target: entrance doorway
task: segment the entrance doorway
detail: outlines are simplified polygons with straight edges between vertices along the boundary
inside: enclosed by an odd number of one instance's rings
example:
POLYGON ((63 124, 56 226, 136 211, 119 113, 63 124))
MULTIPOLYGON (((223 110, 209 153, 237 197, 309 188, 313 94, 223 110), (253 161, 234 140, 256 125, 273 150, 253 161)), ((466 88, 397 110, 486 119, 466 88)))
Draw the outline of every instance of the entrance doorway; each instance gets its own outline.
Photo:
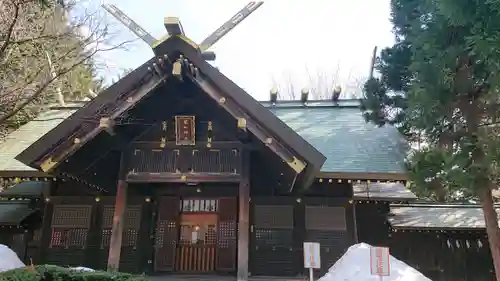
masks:
POLYGON ((236 231, 237 203, 236 198, 199 199, 195 198, 182 198, 170 196, 163 196, 158 199, 158 219, 156 223, 155 260, 155 272, 171 272, 196 274, 203 273, 226 273, 234 272, 236 263, 236 231))
POLYGON ((175 268, 177 272, 202 273, 215 271, 217 236, 217 223, 218 219, 216 213, 185 213, 180 215, 180 232, 179 243, 176 252, 175 268))

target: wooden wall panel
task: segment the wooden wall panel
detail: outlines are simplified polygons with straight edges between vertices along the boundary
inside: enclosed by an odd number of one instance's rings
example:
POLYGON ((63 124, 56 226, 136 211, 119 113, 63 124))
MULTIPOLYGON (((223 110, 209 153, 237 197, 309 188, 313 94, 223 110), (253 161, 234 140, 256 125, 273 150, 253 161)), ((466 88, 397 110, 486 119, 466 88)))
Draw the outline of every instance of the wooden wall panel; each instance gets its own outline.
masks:
POLYGON ((156 226, 155 243, 155 271, 163 272, 174 271, 174 262, 175 252, 178 241, 178 232, 179 226, 178 222, 180 207, 180 198, 173 196, 163 196, 158 198, 158 210, 156 226))
POLYGON ((220 198, 218 208, 219 220, 218 224, 217 257, 217 262, 216 267, 218 272, 234 272, 236 269, 237 225, 237 200, 236 196, 231 198, 220 198))

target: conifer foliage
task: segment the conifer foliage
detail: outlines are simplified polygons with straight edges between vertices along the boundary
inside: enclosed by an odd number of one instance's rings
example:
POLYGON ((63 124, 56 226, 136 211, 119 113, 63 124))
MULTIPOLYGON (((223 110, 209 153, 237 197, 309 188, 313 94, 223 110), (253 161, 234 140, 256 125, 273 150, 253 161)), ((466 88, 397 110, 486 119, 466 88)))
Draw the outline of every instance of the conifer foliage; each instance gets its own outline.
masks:
POLYGON ((391 0, 392 20, 396 41, 395 45, 382 51, 377 61, 376 68, 380 73, 379 77, 370 79, 364 86, 363 111, 367 121, 381 126, 388 124, 396 125, 414 146, 408 158, 408 166, 415 186, 430 198, 439 201, 462 199, 478 199, 482 205, 496 276, 500 281, 500 234, 497 214, 493 205, 492 190, 497 188, 499 180, 500 134, 498 115, 500 107, 500 1, 482 0, 391 0))

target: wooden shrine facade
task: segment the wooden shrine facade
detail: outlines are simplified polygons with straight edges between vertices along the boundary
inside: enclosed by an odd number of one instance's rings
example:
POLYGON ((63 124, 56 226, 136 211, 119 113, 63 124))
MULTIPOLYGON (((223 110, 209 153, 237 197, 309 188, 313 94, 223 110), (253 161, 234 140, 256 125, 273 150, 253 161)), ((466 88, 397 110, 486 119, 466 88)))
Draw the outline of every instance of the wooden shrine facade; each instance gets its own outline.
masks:
POLYGON ((35 262, 152 274, 185 273, 233 274, 240 280, 247 280, 249 275, 304 276, 302 246, 304 241, 321 242, 322 274, 355 242, 367 242, 373 245, 389 245, 389 205, 376 201, 407 201, 415 199, 414 195, 405 198, 404 186, 399 183, 390 184, 374 193, 370 181, 406 180, 403 173, 350 174, 319 171, 327 158, 267 108, 255 100, 204 60, 198 47, 183 36, 171 36, 154 47, 155 57, 101 93, 86 105, 65 116, 63 121, 17 155, 16 159, 52 179, 49 191, 39 196, 37 208, 43 215, 39 235, 35 235, 34 227, 29 228, 32 233, 23 243, 37 245, 34 256, 24 255, 35 262), (402 187, 392 195, 387 192, 394 185, 402 187))
MULTIPOLYGON (((241 247, 247 247, 249 254, 248 271, 251 276, 301 276, 307 274, 303 269, 302 245, 304 241, 316 241, 322 244, 322 268, 326 269, 340 257, 348 247, 356 241, 353 206, 348 186, 335 183, 336 193, 330 192, 329 197, 319 197, 323 184, 316 183, 308 194, 297 196, 258 188, 250 189, 248 243, 241 243, 238 227, 240 215, 238 185, 234 183, 219 183, 211 182, 192 185, 184 183, 130 183, 128 187, 118 270, 125 272, 155 274, 187 273, 192 274, 236 274, 239 266, 237 257, 241 247)), ((108 264, 116 196, 96 195, 91 196, 88 189, 69 179, 53 182, 52 194, 46 198, 44 221, 40 229, 41 239, 39 252, 31 258, 37 262, 70 266, 84 266, 97 269, 106 269, 108 264)))
MULTIPOLYGON (((250 196, 249 259, 248 267, 250 276, 300 276, 306 274, 303 269, 302 242, 307 241, 321 242, 322 269, 317 274, 321 274, 341 256, 347 247, 357 242, 390 247, 391 254, 417 269, 433 280, 491 280, 493 276, 491 261, 485 230, 471 221, 482 219, 469 207, 454 206, 457 212, 467 217, 469 223, 453 221, 458 218, 447 206, 425 205, 415 207, 408 203, 397 205, 373 193, 371 199, 363 198, 362 190, 355 187, 353 195, 350 185, 334 182, 316 181, 305 194, 285 194, 265 189, 253 188, 250 196), (428 216, 447 221, 437 225, 428 216), (420 225, 405 225, 405 221, 416 222, 420 225)), ((119 266, 120 271, 153 274, 192 273, 235 274, 237 267, 238 237, 237 233, 238 215, 237 189, 233 188, 236 184, 227 182, 190 185, 182 183, 130 183, 129 188, 119 266)), ((69 266, 85 266, 98 269, 107 269, 109 247, 116 196, 96 195, 86 186, 68 179, 51 181, 52 191, 36 204, 45 214, 41 225, 32 219, 19 228, 3 223, 0 231, 9 241, 4 240, 25 262, 48 263, 69 266)), ((14 204, 18 201, 5 200, 14 204)))

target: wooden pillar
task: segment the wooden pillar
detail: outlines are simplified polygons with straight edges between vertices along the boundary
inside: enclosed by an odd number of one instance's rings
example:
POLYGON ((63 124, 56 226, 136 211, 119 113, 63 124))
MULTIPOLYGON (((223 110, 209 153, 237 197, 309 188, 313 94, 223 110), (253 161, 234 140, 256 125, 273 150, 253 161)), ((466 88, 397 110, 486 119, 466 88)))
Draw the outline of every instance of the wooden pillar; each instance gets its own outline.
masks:
POLYGON ((87 244, 85 252, 85 265, 91 268, 97 268, 103 265, 99 264, 99 259, 95 258, 100 254, 101 232, 101 228, 103 216, 103 204, 96 200, 92 208, 91 223, 89 227, 87 239, 87 244))
POLYGON ((40 232, 40 237, 38 253, 37 257, 33 258, 33 262, 40 264, 46 263, 49 259, 50 254, 49 253, 49 248, 51 241, 52 235, 52 231, 51 227, 54 205, 50 201, 50 196, 54 194, 57 188, 57 182, 53 181, 50 185, 50 190, 45 200, 44 209, 44 213, 42 221, 42 226, 40 232))
POLYGON ((107 267, 108 271, 119 271, 119 266, 121 250, 123 229, 124 227, 124 216, 126 207, 127 197, 127 190, 128 185, 125 179, 126 175, 125 170, 125 166, 124 155, 122 155, 122 159, 120 163, 120 171, 117 184, 117 189, 115 202, 115 206, 113 218, 112 232, 110 240, 110 245, 108 259, 108 263, 107 267))
POLYGON ((152 272, 152 264, 154 252, 154 241, 152 227, 150 227, 154 224, 153 215, 153 207, 154 203, 151 202, 151 197, 145 197, 142 206, 140 228, 138 236, 137 248, 138 254, 135 256, 138 256, 137 268, 139 273, 148 274, 152 272))
POLYGON ((239 185, 239 193, 238 228, 238 232, 237 273, 237 281, 244 281, 248 280, 249 254, 249 228, 250 198, 250 175, 249 171, 250 161, 249 153, 247 151, 243 151, 242 175, 242 179, 239 185))

